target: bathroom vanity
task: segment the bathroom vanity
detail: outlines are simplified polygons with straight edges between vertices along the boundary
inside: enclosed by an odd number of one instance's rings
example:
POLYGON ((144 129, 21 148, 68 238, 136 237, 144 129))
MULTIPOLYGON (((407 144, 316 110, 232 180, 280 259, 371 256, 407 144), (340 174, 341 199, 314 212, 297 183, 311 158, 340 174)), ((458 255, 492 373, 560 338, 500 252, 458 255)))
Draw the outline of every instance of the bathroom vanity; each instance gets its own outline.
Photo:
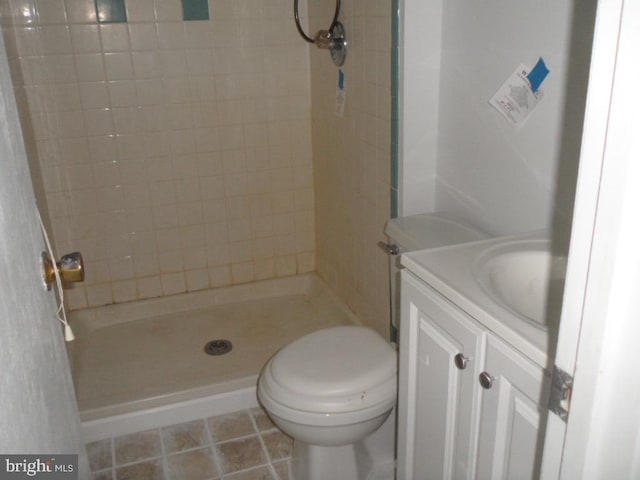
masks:
POLYGON ((538 479, 542 453, 550 378, 547 367, 550 363, 549 347, 553 342, 559 315, 566 257, 554 254, 543 233, 496 239, 406 254, 402 258, 400 357, 398 419, 398 479, 538 479))

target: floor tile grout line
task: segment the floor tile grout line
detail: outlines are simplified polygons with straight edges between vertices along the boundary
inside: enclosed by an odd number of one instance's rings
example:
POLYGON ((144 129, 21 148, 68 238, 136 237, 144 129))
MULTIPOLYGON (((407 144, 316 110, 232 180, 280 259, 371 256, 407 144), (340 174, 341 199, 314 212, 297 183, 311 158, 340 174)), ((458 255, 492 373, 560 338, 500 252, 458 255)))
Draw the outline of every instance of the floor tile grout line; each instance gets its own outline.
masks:
POLYGON ((245 440, 259 435, 259 432, 255 432, 250 434, 236 437, 224 440, 224 441, 217 442, 214 444, 219 445, 229 443, 240 440, 245 440))
POLYGON ((109 467, 107 468, 100 469, 98 470, 90 471, 90 473, 92 476, 96 474, 103 474, 108 473, 111 475, 111 479, 113 480, 114 478, 114 469, 113 467, 109 467))
POLYGON ((208 419, 212 417, 208 417, 203 420, 205 425, 205 429, 207 434, 208 445, 212 453, 215 465, 218 472, 218 478, 221 479, 224 477, 223 469, 223 465, 218 451, 215 445, 213 434, 208 419))
POLYGON ((175 452, 168 453, 166 454, 166 458, 174 457, 178 456, 182 454, 194 452, 195 451, 204 449, 209 448, 213 445, 209 442, 205 444, 189 448, 175 452))
POLYGON ((142 463, 159 460, 165 457, 161 455, 157 455, 155 456, 149 457, 130 462, 111 467, 115 469, 118 468, 127 467, 135 465, 142 463))
POLYGON ((162 428, 157 428, 158 433, 159 437, 162 457, 162 468, 164 476, 166 480, 172 480, 171 477, 172 477, 169 473, 168 463, 167 459, 166 450, 162 428))
POLYGON ((248 412, 252 423, 257 433, 260 444, 265 455, 268 463, 268 467, 275 480, 280 480, 280 477, 273 465, 271 455, 270 455, 262 436, 262 432, 259 428, 256 420, 254 416, 250 410, 248 412))
POLYGON ((112 437, 109 439, 110 451, 112 459, 111 464, 111 472, 112 480, 116 480, 116 473, 115 468, 116 464, 115 443, 115 439, 116 438, 112 437))
POLYGON ((134 432, 116 437, 111 437, 112 449, 112 467, 114 470, 118 468, 125 467, 151 461, 162 459, 166 456, 164 451, 164 447, 162 437, 161 428, 159 427, 134 432), (161 450, 159 455, 153 455, 149 457, 145 457, 141 458, 121 464, 116 463, 116 456, 115 439, 141 433, 155 432, 156 430, 159 436, 161 450))
MULTIPOLYGON (((270 460, 270 463, 273 467, 273 469, 276 473, 276 478, 280 480, 285 480, 280 478, 280 476, 275 468, 274 464, 278 463, 282 463, 289 462, 289 468, 291 464, 291 451, 290 456, 276 459, 272 458, 267 448, 266 450, 270 460)), ((263 437, 264 434, 268 434, 274 432, 284 435, 290 438, 289 435, 285 434, 282 430, 272 423, 270 417, 269 420, 271 423, 272 427, 262 430, 259 433, 262 442, 264 442, 263 437)), ((260 406, 255 408, 268 417, 268 415, 264 409, 260 406)), ((288 467, 287 478, 290 478, 290 470, 288 467)), ((266 448, 266 443, 264 443, 265 446, 266 448)), ((257 426, 257 420, 256 423, 257 426)))
MULTIPOLYGON (((265 467, 269 468, 270 464, 269 463, 265 463, 265 464, 256 465, 248 467, 243 469, 230 472, 222 477, 223 479, 233 475, 245 473, 265 467)), ((272 473, 273 474, 274 473, 270 471, 270 473, 272 473)), ((276 474, 276 478, 278 478, 277 476, 276 474)))

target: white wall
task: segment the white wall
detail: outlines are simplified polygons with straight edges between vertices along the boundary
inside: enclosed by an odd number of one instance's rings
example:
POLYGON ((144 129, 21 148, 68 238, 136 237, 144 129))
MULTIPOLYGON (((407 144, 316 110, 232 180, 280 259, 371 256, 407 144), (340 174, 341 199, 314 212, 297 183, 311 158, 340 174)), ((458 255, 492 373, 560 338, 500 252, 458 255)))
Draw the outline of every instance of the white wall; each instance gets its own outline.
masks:
POLYGON ((400 197, 399 206, 401 214, 405 216, 433 210, 435 199, 435 177, 436 173, 441 50, 442 22, 442 0, 423 1, 415 0, 401 0, 400 35, 399 43, 400 51, 400 100, 399 117, 400 197))
POLYGON ((415 26, 412 30, 405 25, 404 38, 405 65, 403 71, 406 104, 412 105, 414 110, 437 108, 436 134, 433 128, 433 110, 414 114, 408 106, 402 114, 404 130, 420 141, 405 139, 403 146, 403 215, 425 211, 447 211, 495 234, 507 234, 570 223, 581 133, 595 1, 591 0, 574 7, 575 0, 561 0, 554 2, 509 2, 496 0, 473 2, 459 0, 427 2, 432 10, 442 7, 439 76, 438 83, 427 82, 416 73, 416 61, 428 66, 435 56, 431 48, 438 44, 437 40, 422 49, 422 61, 407 54, 416 44, 429 36, 435 15, 417 12, 417 0, 406 0, 405 14, 415 26), (551 72, 542 85, 545 97, 522 128, 514 130, 487 102, 521 63, 531 68, 542 56, 551 72), (415 180, 432 176, 432 186, 424 185, 422 198, 415 194, 415 180))

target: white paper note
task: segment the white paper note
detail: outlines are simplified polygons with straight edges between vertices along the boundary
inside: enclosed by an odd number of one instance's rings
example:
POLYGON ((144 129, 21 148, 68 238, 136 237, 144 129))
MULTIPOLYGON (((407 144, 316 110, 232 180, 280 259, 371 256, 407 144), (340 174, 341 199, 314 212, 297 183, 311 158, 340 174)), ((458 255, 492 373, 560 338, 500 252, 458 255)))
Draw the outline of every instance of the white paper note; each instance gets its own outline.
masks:
POLYGON ((539 89, 534 93, 531 88, 530 82, 527 78, 528 73, 527 69, 524 65, 520 65, 516 71, 508 78, 492 98, 489 102, 510 124, 516 128, 521 127, 543 97, 543 91, 539 89))

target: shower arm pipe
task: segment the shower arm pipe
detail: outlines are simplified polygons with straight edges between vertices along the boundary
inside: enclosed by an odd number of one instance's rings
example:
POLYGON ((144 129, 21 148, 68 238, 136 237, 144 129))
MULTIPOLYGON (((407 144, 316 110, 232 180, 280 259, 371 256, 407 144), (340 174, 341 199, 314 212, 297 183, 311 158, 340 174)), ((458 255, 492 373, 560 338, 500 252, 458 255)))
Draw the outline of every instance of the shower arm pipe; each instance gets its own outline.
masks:
MULTIPOLYGON (((295 23, 298 31, 301 36, 306 42, 311 43, 316 43, 319 37, 323 32, 322 30, 317 33, 315 38, 309 37, 304 31, 302 27, 300 22, 299 11, 299 0, 294 0, 294 13, 295 23)), ((341 0, 336 0, 336 5, 332 22, 329 28, 326 32, 328 32, 330 36, 338 23, 338 17, 340 12, 341 6, 341 0)))
POLYGON ((336 0, 336 4, 333 20, 328 30, 319 30, 313 38, 307 35, 301 26, 299 14, 299 0, 294 0, 294 16, 297 29, 299 33, 306 42, 314 44, 319 48, 328 50, 335 66, 341 67, 345 62, 347 51, 347 42, 346 33, 343 25, 338 19, 341 7, 341 0, 336 0))

